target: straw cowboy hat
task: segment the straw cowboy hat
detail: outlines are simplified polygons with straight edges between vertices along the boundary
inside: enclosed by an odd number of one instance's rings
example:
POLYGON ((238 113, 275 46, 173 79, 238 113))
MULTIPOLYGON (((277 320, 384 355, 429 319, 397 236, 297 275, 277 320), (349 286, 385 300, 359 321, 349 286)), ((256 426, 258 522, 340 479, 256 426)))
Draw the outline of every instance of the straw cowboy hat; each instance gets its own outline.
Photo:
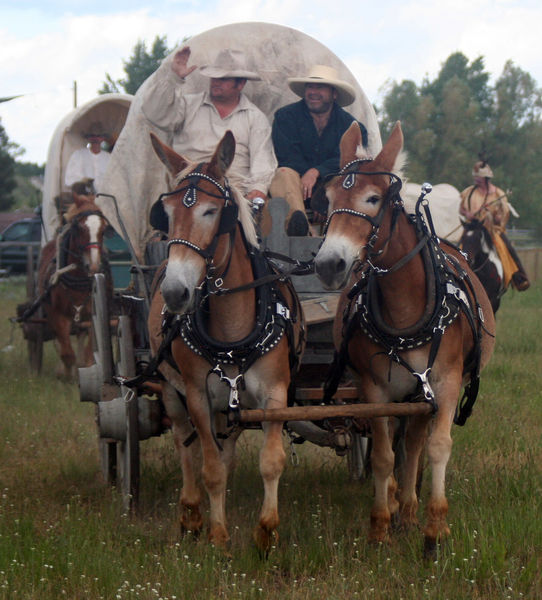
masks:
POLYGON ((486 161, 479 161, 474 164, 472 174, 474 176, 482 177, 493 178, 493 173, 489 165, 486 161))
POLYGON ((213 65, 205 65, 200 68, 200 73, 206 77, 215 78, 227 78, 232 77, 237 78, 241 78, 249 80, 260 80, 261 78, 258 73, 248 70, 246 56, 242 51, 229 49, 224 49, 218 54, 213 65))
POLYGON ((103 138, 107 137, 107 133, 101 121, 94 121, 82 132, 83 138, 98 137, 103 137, 103 138))
POLYGON ((337 93, 337 103, 341 106, 347 106, 353 103, 356 96, 356 92, 353 86, 339 78, 337 70, 331 67, 323 65, 314 65, 310 70, 308 75, 304 77, 296 77, 288 78, 288 85, 293 92, 300 97, 304 97, 305 87, 307 83, 327 84, 333 87, 337 93))

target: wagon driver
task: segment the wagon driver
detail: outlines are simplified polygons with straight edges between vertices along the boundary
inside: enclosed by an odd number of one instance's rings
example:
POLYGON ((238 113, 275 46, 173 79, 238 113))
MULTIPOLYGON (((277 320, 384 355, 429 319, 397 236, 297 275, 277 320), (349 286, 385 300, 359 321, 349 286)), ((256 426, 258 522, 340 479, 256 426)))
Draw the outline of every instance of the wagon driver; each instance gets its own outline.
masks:
MULTIPOLYGON (((314 65, 306 76, 288 78, 289 88, 302 100, 283 107, 276 111, 273 122, 272 139, 279 167, 270 186, 271 196, 285 198, 289 206, 286 227, 288 235, 301 236, 309 234, 309 226, 305 210, 305 202, 312 200, 312 208, 319 213, 316 199, 323 191, 323 181, 327 175, 339 171, 340 157, 339 143, 343 134, 355 119, 341 107, 353 104, 356 96, 354 87, 341 79, 334 68, 323 65, 314 65)), ((360 122, 363 146, 367 146, 368 137, 366 127, 360 122)))
POLYGON ((171 63, 165 63, 159 68, 166 72, 155 78, 142 95, 142 112, 151 124, 167 133, 174 151, 192 161, 204 161, 211 158, 218 143, 228 129, 232 131, 236 142, 235 157, 228 173, 229 179, 247 199, 251 200, 258 197, 265 198, 277 163, 274 154, 271 139, 271 128, 267 117, 242 93, 247 80, 260 80, 258 73, 248 70, 245 54, 239 50, 223 49, 216 58, 214 64, 200 67, 199 72, 210 80, 208 91, 187 94, 183 92, 183 86, 187 77, 198 67, 188 64, 191 52, 190 47, 186 46, 176 53, 171 63))
POLYGON ((505 233, 510 214, 510 206, 505 192, 492 183, 493 173, 487 161, 481 160, 474 164, 472 175, 475 183, 461 192, 460 214, 469 221, 476 219, 482 222, 490 234, 503 266, 505 284, 506 288, 511 281, 514 288, 521 292, 528 289, 530 285, 527 275, 515 250, 505 233))

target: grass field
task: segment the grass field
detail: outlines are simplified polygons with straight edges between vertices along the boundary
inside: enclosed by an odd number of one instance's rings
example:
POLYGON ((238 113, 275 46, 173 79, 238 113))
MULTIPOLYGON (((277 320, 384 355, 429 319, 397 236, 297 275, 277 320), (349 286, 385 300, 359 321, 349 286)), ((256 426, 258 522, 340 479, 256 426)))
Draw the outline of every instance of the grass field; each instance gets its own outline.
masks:
MULTIPOLYGON (((264 598, 300 600, 365 598, 374 599, 542 599, 542 282, 522 294, 508 292, 499 311, 496 353, 482 377, 481 392, 472 417, 463 428, 453 427, 454 448, 447 481, 452 536, 434 563, 423 562, 420 532, 399 533, 389 546, 373 547, 365 541, 373 486, 369 483, 349 482, 345 459, 308 443, 297 447, 299 466, 288 463, 280 485, 280 541, 267 560, 260 560, 250 539, 263 495, 257 464, 257 431, 240 440, 238 463, 229 486, 228 503, 233 558, 227 560, 201 540, 180 537, 176 522, 178 491, 182 481, 170 434, 142 442, 142 483, 140 512, 135 516, 124 515, 118 494, 103 484, 99 468, 93 406, 79 402, 77 386, 60 382, 53 376, 56 359, 51 342, 46 344, 44 373, 39 379, 28 376, 26 347, 19 328, 12 329, 8 320, 24 297, 24 283, 0 282, 0 545, 0 599, 167 599, 264 598)), ((422 490, 422 510, 427 490, 428 474, 422 490)))

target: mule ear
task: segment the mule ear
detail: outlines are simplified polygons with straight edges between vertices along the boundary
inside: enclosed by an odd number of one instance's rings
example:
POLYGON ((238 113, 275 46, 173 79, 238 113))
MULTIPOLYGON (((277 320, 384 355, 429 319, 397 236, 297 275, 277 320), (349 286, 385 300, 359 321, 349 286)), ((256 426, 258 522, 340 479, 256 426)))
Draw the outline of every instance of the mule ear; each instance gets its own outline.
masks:
POLYGON ((234 136, 232 132, 229 129, 224 135, 217 147, 214 154, 209 163, 209 171, 219 178, 224 176, 231 165, 233 161, 235 153, 236 144, 234 136))
POLYGON ((188 161, 177 153, 171 148, 162 142, 155 134, 151 132, 150 135, 152 145, 158 157, 172 175, 175 176, 188 166, 188 161))
POLYGON ((342 168, 357 157, 357 148, 362 144, 361 130, 357 121, 353 121, 350 126, 343 135, 340 142, 340 167, 342 168))
POLYGON ((396 172, 400 167, 396 168, 397 163, 401 161, 400 157, 403 147, 404 140, 400 121, 397 121, 394 126, 392 131, 386 143, 376 158, 375 161, 382 169, 387 171, 396 172))

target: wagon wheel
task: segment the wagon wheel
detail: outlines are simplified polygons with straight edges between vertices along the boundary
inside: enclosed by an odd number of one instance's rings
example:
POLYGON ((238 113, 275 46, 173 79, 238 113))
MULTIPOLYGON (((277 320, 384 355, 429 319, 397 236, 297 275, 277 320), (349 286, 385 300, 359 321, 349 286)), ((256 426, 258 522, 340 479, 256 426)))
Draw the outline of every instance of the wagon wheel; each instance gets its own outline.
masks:
MULTIPOLYGON (((36 323, 25 323, 25 336, 27 341, 27 345, 29 360, 29 367, 32 375, 40 375, 42 367, 43 356, 44 332, 44 324, 40 322, 36 323)), ((39 307, 34 316, 34 319, 41 321, 44 317, 43 308, 39 307)))
MULTIPOLYGON (((117 442, 117 468, 118 484, 122 493, 124 506, 127 511, 137 504, 139 493, 140 457, 139 448, 138 409, 138 401, 137 394, 124 386, 121 386, 121 396, 126 399, 126 440, 117 442)), ((117 374, 127 377, 134 377, 136 372, 134 348, 130 320, 129 316, 123 315, 119 317, 117 335, 118 351, 117 374)))
MULTIPOLYGON (((105 277, 102 273, 94 274, 92 293, 92 330, 95 362, 99 367, 101 384, 112 384, 113 368, 110 325, 110 318, 105 277)), ((107 484, 115 484, 117 475, 116 470, 117 460, 116 441, 99 438, 99 450, 102 473, 107 484)))

